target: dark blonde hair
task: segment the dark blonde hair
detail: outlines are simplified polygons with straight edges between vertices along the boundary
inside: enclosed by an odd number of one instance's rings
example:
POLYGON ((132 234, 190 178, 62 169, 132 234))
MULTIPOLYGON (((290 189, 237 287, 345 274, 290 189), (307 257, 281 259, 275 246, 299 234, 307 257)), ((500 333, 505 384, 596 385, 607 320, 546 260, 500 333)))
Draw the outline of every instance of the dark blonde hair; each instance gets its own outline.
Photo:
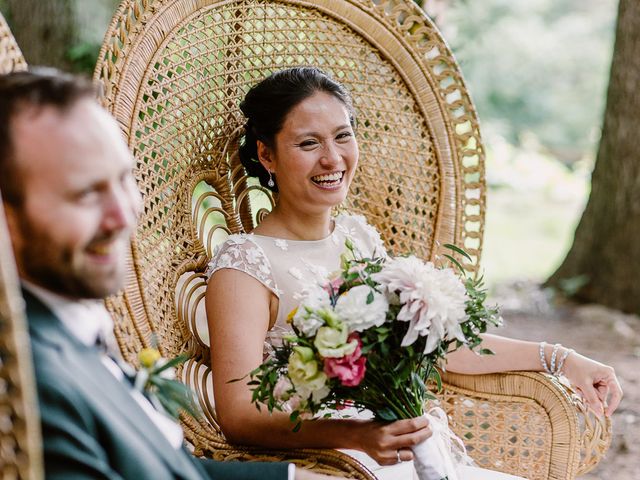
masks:
POLYGON ((95 89, 87 79, 69 74, 50 68, 36 67, 28 71, 14 72, 0 76, 0 190, 4 202, 18 207, 22 202, 22 184, 19 165, 15 162, 13 141, 11 132, 13 119, 25 108, 35 107, 39 108, 51 106, 63 112, 68 109, 81 99, 97 97, 95 89))

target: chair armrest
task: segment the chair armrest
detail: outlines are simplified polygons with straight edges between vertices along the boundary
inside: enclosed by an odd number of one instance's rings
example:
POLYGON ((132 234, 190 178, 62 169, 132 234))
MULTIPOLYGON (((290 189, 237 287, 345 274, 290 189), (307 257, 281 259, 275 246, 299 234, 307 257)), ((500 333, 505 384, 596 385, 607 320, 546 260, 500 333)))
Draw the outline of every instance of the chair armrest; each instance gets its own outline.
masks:
POLYGON ((489 375, 466 375, 447 373, 443 375, 443 390, 439 395, 443 407, 449 415, 453 429, 464 441, 471 456, 479 466, 526 477, 530 480, 572 479, 592 469, 601 460, 611 441, 611 425, 609 419, 600 419, 586 409, 578 396, 554 377, 545 374, 528 372, 511 372, 489 375))

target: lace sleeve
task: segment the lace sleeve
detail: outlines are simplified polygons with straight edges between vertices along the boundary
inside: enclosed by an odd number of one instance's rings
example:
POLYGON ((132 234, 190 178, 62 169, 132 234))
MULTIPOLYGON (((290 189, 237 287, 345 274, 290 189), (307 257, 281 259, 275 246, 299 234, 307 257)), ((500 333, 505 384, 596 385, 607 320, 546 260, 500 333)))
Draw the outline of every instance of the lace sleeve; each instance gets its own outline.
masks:
POLYGON ((250 240, 247 235, 231 235, 215 254, 207 266, 205 273, 207 279, 211 278, 214 273, 222 269, 232 269, 240 271, 249 275, 257 280, 261 283, 278 297, 280 297, 281 293, 276 284, 269 260, 260 246, 250 240))

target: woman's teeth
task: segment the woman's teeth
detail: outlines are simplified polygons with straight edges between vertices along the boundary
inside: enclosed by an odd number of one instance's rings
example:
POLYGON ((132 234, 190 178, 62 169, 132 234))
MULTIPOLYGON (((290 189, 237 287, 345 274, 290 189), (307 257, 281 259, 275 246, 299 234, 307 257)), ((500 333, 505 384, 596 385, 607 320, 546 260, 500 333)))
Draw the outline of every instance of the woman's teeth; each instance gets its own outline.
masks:
POLYGON ((312 181, 317 184, 323 186, 328 186, 333 185, 338 183, 342 180, 344 172, 337 172, 335 173, 329 174, 312 177, 312 181))

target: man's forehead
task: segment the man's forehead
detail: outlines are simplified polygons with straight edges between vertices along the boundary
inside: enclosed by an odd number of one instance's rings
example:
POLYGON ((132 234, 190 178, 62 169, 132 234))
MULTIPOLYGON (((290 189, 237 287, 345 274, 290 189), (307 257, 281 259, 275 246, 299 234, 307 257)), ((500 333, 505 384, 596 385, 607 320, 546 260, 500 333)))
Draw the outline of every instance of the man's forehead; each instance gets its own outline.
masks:
POLYGON ((36 109, 26 109, 17 116, 12 126, 12 131, 16 156, 20 169, 29 176, 49 176, 65 182, 84 182, 99 181, 104 174, 112 171, 131 168, 132 164, 131 157, 114 120, 96 104, 91 100, 78 101, 71 108, 62 110, 51 107, 44 107, 36 109))

